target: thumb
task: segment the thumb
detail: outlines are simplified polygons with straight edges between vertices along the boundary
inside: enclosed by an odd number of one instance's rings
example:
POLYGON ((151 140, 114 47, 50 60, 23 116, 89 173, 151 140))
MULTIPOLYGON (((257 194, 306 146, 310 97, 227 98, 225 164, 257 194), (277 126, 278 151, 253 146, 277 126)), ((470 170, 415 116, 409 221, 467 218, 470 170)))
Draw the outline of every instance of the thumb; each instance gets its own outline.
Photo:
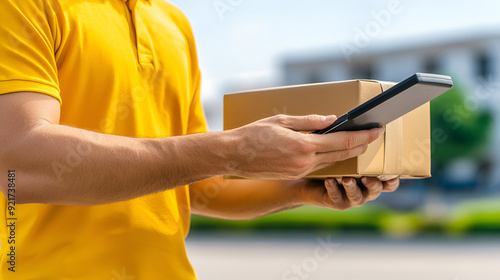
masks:
POLYGON ((323 129, 327 127, 333 123, 337 118, 335 115, 324 116, 318 115, 307 115, 305 116, 286 116, 283 120, 282 118, 281 124, 285 127, 297 131, 310 131, 323 129))

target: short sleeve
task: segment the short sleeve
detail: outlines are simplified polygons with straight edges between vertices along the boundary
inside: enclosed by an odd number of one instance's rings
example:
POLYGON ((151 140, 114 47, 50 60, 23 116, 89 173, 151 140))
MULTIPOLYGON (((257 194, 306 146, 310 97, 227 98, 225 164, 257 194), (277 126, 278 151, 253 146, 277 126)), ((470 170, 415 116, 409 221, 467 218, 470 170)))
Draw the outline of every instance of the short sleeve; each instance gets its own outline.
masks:
POLYGON ((190 63, 190 82, 191 92, 189 93, 191 96, 191 101, 187 131, 187 134, 191 134, 208 132, 208 127, 202 104, 200 95, 201 93, 201 74, 199 69, 197 53, 195 41, 191 26, 185 15, 178 9, 173 6, 170 6, 173 14, 171 14, 176 20, 178 26, 184 35, 188 46, 187 50, 190 63))
POLYGON ((204 112, 201 101, 200 94, 200 84, 201 76, 198 69, 198 73, 199 74, 195 75, 194 88, 195 91, 192 100, 190 108, 188 125, 187 134, 191 134, 208 132, 208 128, 204 112))
POLYGON ((23 91, 29 91, 47 94, 56 98, 61 102, 56 61, 55 57, 57 25, 56 12, 53 5, 56 1, 28 0, 0 0, 0 17, 3 21, 0 25, 0 94, 23 91))

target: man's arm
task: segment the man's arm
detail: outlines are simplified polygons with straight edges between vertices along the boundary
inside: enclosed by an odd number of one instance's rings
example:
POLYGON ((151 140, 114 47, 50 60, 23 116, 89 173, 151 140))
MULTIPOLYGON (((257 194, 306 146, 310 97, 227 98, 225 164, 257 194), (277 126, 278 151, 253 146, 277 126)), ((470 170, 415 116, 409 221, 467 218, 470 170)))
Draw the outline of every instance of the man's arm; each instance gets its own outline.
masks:
POLYGON ((199 153, 215 162, 222 159, 210 151, 200 151, 204 145, 212 145, 214 149, 218 148, 210 136, 198 135, 187 137, 173 137, 169 139, 138 139, 98 133, 59 124, 60 104, 56 99, 47 95, 35 93, 13 93, 0 96, 0 126, 1 132, 0 145, 1 187, 6 194, 7 169, 15 169, 17 174, 17 184, 16 197, 18 203, 47 203, 77 205, 93 205, 125 200, 194 182, 220 172, 212 166, 199 164, 194 155, 199 153))
POLYGON ((252 180, 225 180, 220 177, 215 177, 190 185, 191 210, 193 214, 223 219, 240 220, 252 219, 280 211, 306 205, 310 205, 339 210, 344 210, 362 205, 377 198, 381 192, 391 192, 397 189, 399 185, 399 178, 384 182, 372 177, 362 177, 362 185, 358 185, 353 178, 343 178, 341 185, 335 179, 319 180, 266 181, 252 180))
POLYGON ((153 139, 140 139, 102 134, 59 124, 60 104, 55 98, 42 94, 30 92, 19 92, 0 95, 0 186, 3 193, 7 192, 7 169, 14 169, 18 174, 16 196, 18 203, 43 203, 73 205, 94 205, 126 200, 192 183, 218 175, 233 175, 253 178, 296 179, 311 172, 362 153, 366 150, 367 144, 373 141, 383 133, 383 129, 322 135, 303 134, 297 131, 323 129, 334 121, 335 117, 308 116, 302 117, 278 116, 262 120, 232 131, 153 139), (258 149, 259 153, 254 153, 249 157, 248 150, 258 149))

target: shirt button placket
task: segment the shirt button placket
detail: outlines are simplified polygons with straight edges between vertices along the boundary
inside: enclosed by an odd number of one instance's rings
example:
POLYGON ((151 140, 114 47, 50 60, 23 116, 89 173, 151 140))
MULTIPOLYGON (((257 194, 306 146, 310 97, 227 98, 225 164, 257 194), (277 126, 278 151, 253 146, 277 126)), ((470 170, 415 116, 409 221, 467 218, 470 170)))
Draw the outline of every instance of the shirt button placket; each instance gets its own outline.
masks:
MULTIPOLYGON (((134 26, 136 37, 136 44, 138 59, 139 64, 144 71, 146 68, 155 68, 155 64, 154 57, 152 54, 152 48, 150 39, 146 29, 144 28, 144 24, 141 17, 139 10, 144 3, 140 2, 146 0, 121 0, 127 2, 128 7, 130 11, 134 26)), ((149 69, 147 70, 153 70, 149 69)))

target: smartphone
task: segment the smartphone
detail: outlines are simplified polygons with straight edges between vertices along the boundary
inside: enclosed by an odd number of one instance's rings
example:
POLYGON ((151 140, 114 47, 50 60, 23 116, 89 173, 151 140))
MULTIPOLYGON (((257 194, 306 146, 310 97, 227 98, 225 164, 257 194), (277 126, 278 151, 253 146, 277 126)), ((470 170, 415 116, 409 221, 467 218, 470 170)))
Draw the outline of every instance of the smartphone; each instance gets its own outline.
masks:
POLYGON ((424 73, 416 73, 403 81, 353 109, 341 116, 331 125, 325 129, 313 131, 314 134, 324 134, 342 131, 350 131, 363 130, 382 127, 394 120, 417 108, 449 90, 454 86, 450 76, 424 73))

